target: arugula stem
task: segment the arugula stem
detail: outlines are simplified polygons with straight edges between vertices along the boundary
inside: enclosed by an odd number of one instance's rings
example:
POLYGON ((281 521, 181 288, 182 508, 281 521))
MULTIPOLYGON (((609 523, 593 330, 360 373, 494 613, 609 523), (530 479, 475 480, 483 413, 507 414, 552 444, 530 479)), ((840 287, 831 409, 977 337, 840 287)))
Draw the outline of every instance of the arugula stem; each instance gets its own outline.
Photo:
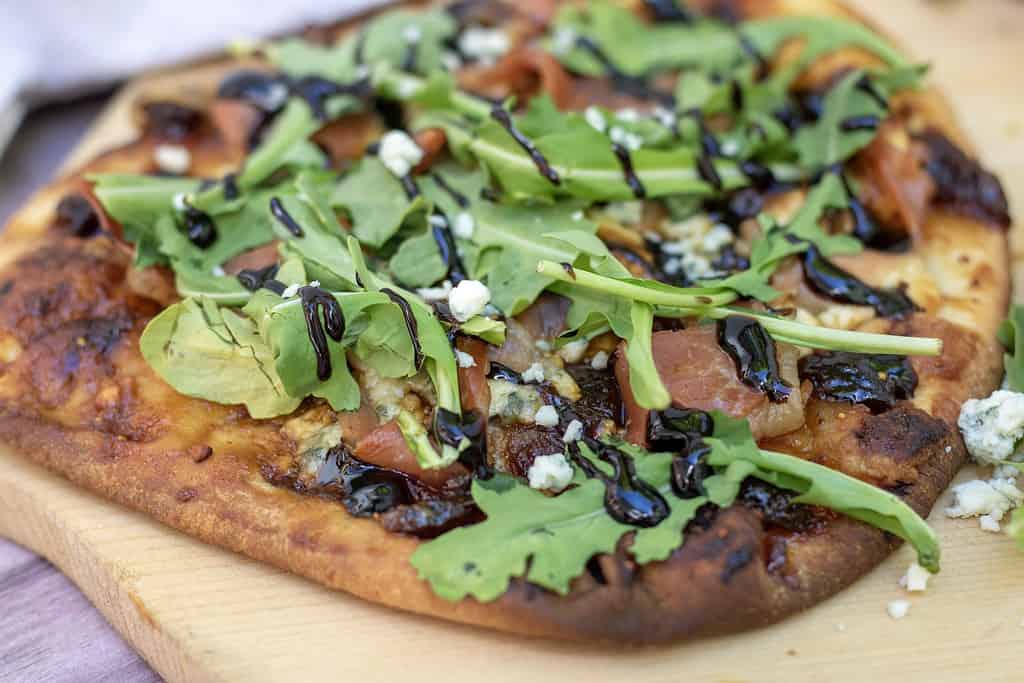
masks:
POLYGON ((537 272, 560 281, 626 299, 672 308, 682 312, 718 320, 734 314, 755 318, 776 340, 808 348, 866 353, 923 356, 936 356, 942 353, 942 339, 869 333, 820 327, 797 322, 735 306, 727 306, 739 297, 729 290, 672 288, 677 292, 666 291, 671 287, 664 286, 654 289, 575 268, 571 273, 560 264, 550 261, 540 261, 537 267, 537 272))
POLYGON ((634 301, 671 307, 700 308, 726 305, 738 299, 736 294, 728 290, 694 288, 690 289, 676 288, 678 293, 652 289, 626 281, 600 275, 579 269, 568 270, 561 264, 542 259, 537 266, 538 273, 566 283, 610 294, 634 301))

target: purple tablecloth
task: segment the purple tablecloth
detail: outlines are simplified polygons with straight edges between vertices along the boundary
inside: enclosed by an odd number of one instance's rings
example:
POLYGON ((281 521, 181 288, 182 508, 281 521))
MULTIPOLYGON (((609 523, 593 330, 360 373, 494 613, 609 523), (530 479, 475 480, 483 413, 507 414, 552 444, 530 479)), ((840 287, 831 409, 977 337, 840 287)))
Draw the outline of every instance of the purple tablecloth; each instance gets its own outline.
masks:
MULTIPOLYGON (((5 683, 96 682, 148 682, 162 680, 128 646, 73 584, 48 562, 21 547, 0 539, 0 680, 5 683)), ((76 104, 47 108, 30 116, 0 161, 0 224, 33 191, 49 179, 101 108, 105 98, 93 98, 76 104)))

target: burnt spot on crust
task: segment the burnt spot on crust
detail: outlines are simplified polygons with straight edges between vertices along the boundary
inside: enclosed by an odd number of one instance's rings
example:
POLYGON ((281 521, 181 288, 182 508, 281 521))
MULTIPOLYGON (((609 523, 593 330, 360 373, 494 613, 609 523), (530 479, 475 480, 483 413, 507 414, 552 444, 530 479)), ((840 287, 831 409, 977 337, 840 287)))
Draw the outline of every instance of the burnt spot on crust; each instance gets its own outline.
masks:
POLYGON ((925 144, 928 155, 925 168, 935 183, 936 192, 934 201, 940 206, 1007 228, 1011 225, 1007 199, 1000 182, 996 176, 982 167, 979 161, 966 155, 963 151, 942 134, 934 130, 929 130, 918 137, 925 144))
POLYGON ((6 272, 12 285, 7 290, 0 312, 0 330, 14 336, 24 346, 37 337, 62 328, 72 321, 91 320, 97 321, 88 331, 89 340, 95 340, 111 335, 111 330, 102 328, 100 321, 110 318, 118 318, 128 310, 122 289, 125 273, 127 257, 103 237, 85 242, 69 237, 57 241, 28 254, 14 263, 6 272))
POLYGON ((737 573, 751 563, 756 555, 756 551, 750 546, 743 546, 727 555, 725 561, 720 577, 722 583, 728 583, 733 577, 737 573))
POLYGON ((199 493, 194 487, 186 487, 179 490, 175 495, 175 499, 180 503, 187 503, 198 497, 199 493))
POLYGON ((142 127, 145 134, 161 139, 178 142, 182 141, 200 130, 204 122, 204 117, 203 113, 195 109, 179 103, 170 101, 150 101, 143 104, 141 108, 143 118, 142 127))
POLYGON ((950 428, 945 422, 913 407, 902 405, 890 411, 866 418, 854 432, 855 437, 863 453, 888 460, 894 464, 915 463, 919 461, 923 454, 927 456, 939 445, 947 439, 950 433, 950 428))

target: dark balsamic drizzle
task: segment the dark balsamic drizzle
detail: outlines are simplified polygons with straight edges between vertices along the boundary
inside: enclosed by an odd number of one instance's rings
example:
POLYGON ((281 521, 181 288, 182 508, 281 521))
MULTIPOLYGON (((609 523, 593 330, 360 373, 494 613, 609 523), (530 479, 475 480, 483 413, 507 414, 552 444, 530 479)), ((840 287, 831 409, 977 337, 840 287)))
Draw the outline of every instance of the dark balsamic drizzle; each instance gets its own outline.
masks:
POLYGON ((616 157, 622 169, 623 177, 633 194, 638 199, 642 199, 646 197, 646 190, 642 182, 635 172, 629 150, 625 147, 617 143, 612 143, 612 150, 616 157))
POLYGON ((697 157, 696 164, 699 177, 705 182, 712 186, 716 191, 720 192, 724 189, 724 184, 714 165, 713 159, 703 152, 697 157))
POLYGON ((403 189, 408 199, 411 201, 415 199, 421 194, 418 186, 410 173, 402 176, 399 179, 403 189))
POLYGON ((439 221, 431 224, 432 235, 437 246, 440 256, 445 267, 445 273, 441 279, 449 279, 454 285, 468 278, 465 267, 458 253, 457 247, 446 216, 439 209, 435 209, 433 216, 438 216, 443 220, 443 224, 439 221))
POLYGON ((891 409, 900 400, 912 399, 918 384, 918 377, 908 357, 896 355, 821 351, 801 359, 799 365, 800 378, 812 381, 814 396, 831 401, 841 401, 865 405, 875 414, 891 409))
POLYGON ((368 78, 363 78, 352 83, 344 84, 316 76, 307 76, 290 83, 290 90, 292 94, 305 100, 318 120, 326 122, 330 118, 326 109, 327 100, 333 97, 345 94, 359 96, 368 95, 371 89, 368 78))
POLYGON ((576 280, 576 275, 575 271, 573 267, 570 263, 566 262, 559 263, 564 271, 568 274, 571 279, 576 280))
POLYGON ((677 454, 672 463, 672 487, 677 497, 689 499, 705 494, 703 480, 712 474, 712 469, 704 460, 711 450, 703 438, 712 435, 714 427, 713 418, 707 413, 699 410, 671 408, 661 411, 650 411, 647 432, 649 450, 654 451, 671 451, 677 454))
POLYGON ((862 115, 860 116, 852 116, 842 120, 839 125, 840 130, 844 132, 873 131, 879 127, 880 123, 879 117, 875 115, 862 115))
POLYGON ((223 193, 224 199, 230 201, 235 199, 240 196, 240 190, 237 181, 237 173, 227 173, 221 178, 220 182, 223 187, 223 193))
POLYGON ((916 305, 902 289, 889 290, 872 288, 852 274, 826 259, 813 244, 809 244, 803 258, 803 265, 805 278, 814 290, 835 300, 850 304, 871 306, 880 317, 902 317, 919 309, 916 305))
POLYGON ((766 190, 778 184, 772 172, 769 168, 751 160, 745 160, 740 162, 739 166, 740 170, 757 190, 766 190))
POLYGON ((889 103, 885 96, 879 91, 877 87, 868 75, 864 74, 856 84, 856 88, 870 97, 884 110, 889 111, 889 103))
POLYGON ((717 322, 718 341, 721 348, 734 360, 740 380, 745 384, 766 394, 770 401, 776 403, 787 402, 793 389, 781 378, 776 353, 774 342, 757 320, 743 315, 730 315, 717 322))
POLYGON ((432 172, 431 176, 440 189, 447 193, 460 208, 465 209, 470 206, 470 202, 467 196, 456 190, 439 172, 432 172))
POLYGON ((389 288, 382 288, 380 291, 385 294, 388 298, 400 308, 412 345, 414 356, 414 365, 417 370, 422 366, 424 360, 424 356, 419 338, 418 329, 418 325, 409 303, 401 296, 393 290, 389 288))
POLYGON ((491 117, 500 124, 530 157, 540 173, 554 185, 559 185, 561 180, 557 172, 535 146, 531 140, 524 135, 515 127, 509 112, 497 104, 491 111, 491 117))
POLYGON ((644 3, 652 15, 654 23, 693 23, 693 17, 674 0, 644 0, 644 3))
POLYGON ((419 51, 419 41, 408 41, 400 66, 401 70, 408 72, 415 72, 419 51))
POLYGON ((584 442, 602 460, 612 466, 613 472, 611 476, 606 474, 580 452, 577 441, 569 445, 570 456, 588 478, 597 478, 605 484, 604 506, 609 515, 618 522, 632 526, 646 528, 655 526, 665 519, 670 511, 668 504, 655 487, 637 477, 633 460, 629 455, 610 445, 598 441, 590 437, 583 437, 584 442))
POLYGON ((340 305, 332 294, 318 287, 304 286, 298 290, 307 327, 307 332, 317 360, 317 376, 320 381, 327 381, 332 373, 330 351, 327 341, 327 336, 337 342, 341 342, 345 329, 345 322, 340 305), (321 311, 323 318, 321 322, 321 311))
POLYGON ((287 211, 278 197, 271 197, 269 204, 271 213, 278 222, 292 235, 299 238, 304 237, 304 231, 287 211))
POLYGON ((442 444, 458 448, 464 443, 469 443, 459 454, 459 460, 471 470, 477 479, 490 479, 495 473, 487 459, 487 417, 474 411, 468 411, 461 416, 440 406, 435 412, 433 426, 434 438, 442 444))
POLYGON ((347 511, 355 517, 367 517, 385 512, 399 505, 412 503, 416 498, 414 490, 417 485, 410 477, 394 470, 385 469, 358 459, 342 443, 327 451, 325 460, 318 469, 315 483, 330 492, 336 492, 347 511))
POLYGON ((871 217, 867 209, 854 192, 846 176, 840 169, 833 171, 838 173, 848 200, 848 207, 853 220, 853 235, 865 243, 869 243, 879 234, 880 230, 871 217))
POLYGON ((523 384, 523 380, 521 374, 505 365, 495 361, 491 361, 489 372, 487 378, 504 381, 514 384, 523 384))
POLYGON ((218 236, 216 225, 212 217, 208 214, 191 206, 186 206, 184 213, 185 228, 188 239, 198 248, 205 249, 211 246, 216 240, 218 236))
POLYGON ((279 295, 284 291, 284 285, 274 279, 279 269, 279 264, 272 264, 260 269, 244 269, 237 273, 236 278, 243 287, 250 291, 254 292, 261 288, 266 288, 270 289, 279 295), (272 285, 280 285, 280 291, 276 291, 276 288, 272 285))
POLYGON ((673 95, 651 88, 644 78, 633 76, 625 73, 611 60, 600 46, 591 39, 585 36, 577 36, 575 43, 577 47, 587 52, 600 64, 606 76, 614 89, 627 95, 642 99, 655 101, 669 108, 675 109, 675 99, 673 95))

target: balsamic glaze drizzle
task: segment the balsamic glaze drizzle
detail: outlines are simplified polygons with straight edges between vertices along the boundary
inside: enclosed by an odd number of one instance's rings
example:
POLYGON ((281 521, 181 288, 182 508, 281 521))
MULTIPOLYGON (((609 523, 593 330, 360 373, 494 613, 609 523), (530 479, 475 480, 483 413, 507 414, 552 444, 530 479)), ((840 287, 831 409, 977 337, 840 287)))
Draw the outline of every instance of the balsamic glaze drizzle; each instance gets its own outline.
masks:
POLYGON ((889 111, 889 103, 883 94, 879 91, 874 83, 868 75, 864 74, 856 84, 856 88, 869 96, 884 110, 889 111))
POLYGON ((743 315, 730 315, 718 321, 717 328, 719 345, 734 360, 740 380, 745 384, 766 394, 770 401, 776 403, 787 402, 793 389, 781 378, 776 353, 776 348, 774 342, 757 320, 743 315))
POLYGON ((254 292, 261 288, 268 288, 280 295, 284 288, 283 284, 274 279, 279 269, 279 265, 275 263, 259 269, 244 269, 237 273, 236 277, 240 284, 246 289, 254 292), (277 292, 271 285, 272 283, 281 286, 281 292, 277 292))
POLYGON ((494 472, 487 459, 487 444, 486 437, 487 417, 474 411, 468 411, 462 416, 439 406, 434 414, 433 429, 435 439, 442 444, 458 448, 465 442, 469 444, 459 453, 459 460, 471 470, 477 479, 490 479, 494 472))
POLYGON ((673 22, 684 23, 693 23, 693 16, 686 10, 680 7, 676 0, 644 0, 644 3, 651 13, 655 23, 669 23, 673 22))
POLYGON ((715 190, 719 192, 723 190, 724 184, 717 170, 714 165, 713 159, 703 152, 697 157, 696 164, 699 177, 705 182, 712 186, 715 190))
POLYGON ((879 127, 880 123, 879 117, 875 115, 862 115, 860 116, 852 116, 842 120, 839 125, 840 130, 844 132, 873 131, 879 127))
POLYGON ((347 511, 355 517, 367 517, 385 512, 399 505, 412 503, 416 497, 415 492, 419 484, 403 473, 376 466, 358 459, 342 443, 328 451, 316 474, 316 484, 331 493, 337 493, 347 511))
POLYGON ((278 197, 271 197, 269 204, 271 213, 276 220, 292 235, 299 238, 304 237, 304 231, 287 211, 278 197))
POLYGON ((557 172, 535 146, 531 140, 524 135, 515 127, 509 112, 499 105, 495 105, 491 111, 491 117, 500 124, 529 156, 541 174, 554 185, 559 185, 561 180, 557 172))
POLYGON ((908 358, 904 356, 881 354, 861 354, 848 352, 820 351, 800 359, 799 368, 800 377, 811 381, 815 396, 830 401, 841 401, 865 405, 875 414, 893 408, 899 400, 912 399, 918 384, 918 377, 908 358))
POLYGON ((809 244, 803 258, 803 263, 805 278, 814 290, 835 300, 850 304, 871 306, 880 317, 902 317, 919 309, 901 288, 889 290, 872 288, 852 274, 826 259, 813 244, 809 244))
POLYGON ((853 219, 853 235, 866 244, 871 242, 880 232, 878 227, 872 219, 867 209, 854 192, 847 177, 840 169, 834 170, 839 176, 848 200, 848 208, 853 219))
POLYGON ((440 189, 447 193, 460 208, 465 209, 469 207, 470 203, 468 197, 457 190, 439 173, 435 171, 430 174, 440 189))
POLYGON ((327 336, 337 342, 341 342, 345 329, 345 322, 340 305, 332 294, 318 287, 304 286, 298 290, 310 340, 317 360, 317 376, 320 381, 327 381, 332 373, 330 351, 327 341, 327 336), (321 311, 323 318, 321 322, 321 311))
POLYGON ((521 374, 505 365, 495 361, 490 361, 490 368, 487 377, 490 379, 500 380, 515 384, 523 384, 523 380, 521 374))
POLYGON ((417 370, 422 366, 424 360, 424 356, 418 333, 418 325, 409 303, 401 296, 393 290, 389 288, 382 288, 380 291, 389 297, 388 298, 400 308, 412 345, 414 356, 414 365, 417 370))
POLYGON ((577 47, 589 53, 601 66, 613 88, 618 91, 637 98, 656 101, 664 106, 675 109, 675 99, 672 94, 659 91, 650 87, 644 78, 630 75, 624 72, 611 60, 600 46, 591 39, 585 36, 577 36, 575 43, 577 47))
POLYGON ((439 209, 435 209, 434 215, 439 216, 444 220, 443 225, 439 222, 430 224, 433 237, 446 270, 442 280, 449 279, 454 285, 468 278, 465 268, 458 253, 457 247, 449 225, 448 219, 439 209))
POLYGON ((646 197, 646 190, 642 182, 635 172, 629 150, 625 147, 617 143, 612 143, 612 150, 621 166, 625 182, 629 187, 633 194, 638 199, 642 199, 646 197))
POLYGON ((208 214, 191 206, 186 206, 184 213, 185 228, 188 239, 198 248, 205 249, 211 246, 216 240, 218 236, 216 225, 212 217, 208 214))
POLYGON ((230 201, 235 199, 240 196, 240 190, 237 181, 237 173, 227 173, 221 178, 220 182, 223 187, 223 193, 224 199, 230 201))
POLYGON ((712 469, 704 460, 711 450, 703 438, 712 435, 714 427, 713 418, 707 413, 699 410, 671 408, 661 411, 650 411, 647 432, 649 448, 653 451, 671 451, 677 454, 672 463, 672 487, 677 497, 689 499, 705 494, 703 480, 712 474, 712 469))
POLYGON ((400 177, 399 179, 403 189, 408 199, 411 201, 415 199, 421 194, 418 186, 410 173, 400 177))
POLYGON ((605 488, 604 505, 609 515, 618 522, 632 526, 647 528, 655 526, 665 519, 670 511, 668 504, 656 488, 637 477, 633 460, 629 455, 610 445, 589 437, 583 437, 584 442, 602 460, 612 466, 613 472, 610 476, 606 474, 580 452, 577 441, 569 445, 570 456, 588 478, 596 478, 603 482, 605 488))

